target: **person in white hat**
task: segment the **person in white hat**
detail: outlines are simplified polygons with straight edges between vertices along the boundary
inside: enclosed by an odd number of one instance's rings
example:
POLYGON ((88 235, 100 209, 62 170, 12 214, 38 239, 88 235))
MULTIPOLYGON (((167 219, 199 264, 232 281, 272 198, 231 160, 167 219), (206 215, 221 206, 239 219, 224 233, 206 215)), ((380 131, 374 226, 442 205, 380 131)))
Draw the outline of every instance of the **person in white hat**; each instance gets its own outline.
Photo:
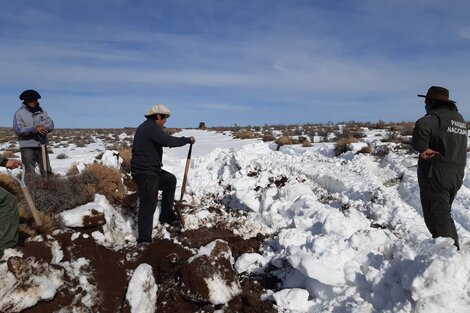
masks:
POLYGON ((163 147, 178 147, 195 143, 195 137, 177 137, 168 135, 164 130, 163 126, 171 115, 170 111, 164 104, 157 104, 148 109, 145 115, 146 119, 137 129, 134 138, 132 151, 131 170, 133 178, 138 187, 140 200, 138 216, 138 242, 152 242, 153 216, 156 209, 158 196, 158 190, 162 190, 161 214, 158 220, 162 223, 167 223, 171 225, 177 222, 177 218, 173 210, 174 197, 176 186, 176 177, 172 174, 162 169, 162 165, 163 147))

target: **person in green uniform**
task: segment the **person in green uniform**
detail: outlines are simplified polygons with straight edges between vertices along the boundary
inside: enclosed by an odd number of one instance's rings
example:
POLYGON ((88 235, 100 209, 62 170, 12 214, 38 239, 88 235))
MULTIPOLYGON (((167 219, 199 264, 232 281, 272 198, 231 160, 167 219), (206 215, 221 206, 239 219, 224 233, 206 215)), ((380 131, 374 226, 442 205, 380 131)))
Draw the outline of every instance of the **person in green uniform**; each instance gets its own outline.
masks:
MULTIPOLYGON (((3 251, 8 248, 15 246, 18 242, 19 230, 19 214, 17 206, 17 201, 16 197, 0 186, 0 258, 3 254, 3 251)), ((22 163, 18 160, 4 158, 0 156, 0 165, 7 168, 12 169, 19 167, 22 163)))
POLYGON ((440 237, 452 237, 455 245, 459 251, 459 243, 456 228, 451 213, 452 203, 458 191, 462 185, 467 155, 467 126, 464 119, 457 109, 456 102, 449 99, 449 91, 445 88, 437 86, 431 86, 426 95, 417 95, 425 98, 426 115, 418 120, 415 124, 412 139, 413 148, 419 152, 418 173, 417 171, 422 209, 425 223, 433 238, 440 237))

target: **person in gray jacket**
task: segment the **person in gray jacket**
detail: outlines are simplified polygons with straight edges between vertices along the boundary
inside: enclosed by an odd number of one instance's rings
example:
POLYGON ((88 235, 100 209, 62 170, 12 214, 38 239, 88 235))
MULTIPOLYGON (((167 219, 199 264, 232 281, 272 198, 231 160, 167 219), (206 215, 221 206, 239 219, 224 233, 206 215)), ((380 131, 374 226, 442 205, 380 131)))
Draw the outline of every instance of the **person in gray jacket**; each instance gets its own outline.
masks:
POLYGON ((161 213, 158 220, 162 223, 166 223, 173 225, 178 221, 173 209, 174 196, 177 182, 175 175, 162 169, 163 147, 179 147, 189 144, 195 144, 195 137, 176 137, 168 135, 164 130, 164 125, 168 117, 170 117, 170 111, 164 104, 158 104, 151 107, 145 115, 146 119, 137 129, 134 138, 132 151, 131 170, 133 178, 138 187, 138 190, 140 202, 138 216, 138 242, 152 242, 153 216, 156 209, 158 196, 158 190, 162 190, 161 213))
POLYGON ((458 111, 455 101, 449 99, 449 91, 445 88, 437 86, 431 86, 426 95, 417 95, 425 98, 426 115, 418 120, 415 125, 412 138, 413 148, 419 152, 418 172, 417 170, 424 221, 433 238, 440 237, 451 237, 454 241, 454 245, 459 249, 458 237, 454 221, 451 214, 452 203, 458 191, 462 186, 467 157, 467 140, 468 132, 465 120, 458 111))
POLYGON ((43 165, 43 159, 41 145, 45 148, 48 143, 47 134, 54 130, 54 123, 45 110, 43 110, 38 101, 41 97, 37 91, 33 90, 26 90, 21 93, 19 97, 23 102, 22 106, 15 113, 13 121, 13 128, 18 136, 21 158, 27 173, 34 173, 36 162, 39 166, 42 177, 52 173, 47 150, 45 151, 47 172, 43 165))
MULTIPOLYGON (((19 233, 19 214, 17 206, 17 198, 12 194, 0 186, 0 257, 2 256, 5 249, 13 247, 18 243, 19 233)), ((0 155, 0 166, 12 169, 19 167, 22 163, 18 160, 4 158, 0 155)))

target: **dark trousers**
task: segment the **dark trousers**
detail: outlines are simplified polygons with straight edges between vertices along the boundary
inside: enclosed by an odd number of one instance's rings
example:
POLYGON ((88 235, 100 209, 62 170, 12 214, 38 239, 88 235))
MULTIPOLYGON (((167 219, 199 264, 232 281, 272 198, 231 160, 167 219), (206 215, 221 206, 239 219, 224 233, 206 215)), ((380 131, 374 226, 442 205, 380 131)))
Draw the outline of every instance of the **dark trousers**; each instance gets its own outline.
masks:
POLYGON ((425 223, 433 238, 442 237, 448 237, 454 239, 454 244, 459 250, 459 245, 458 236, 453 218, 451 214, 451 206, 456 195, 462 184, 463 176, 463 170, 459 170, 435 164, 429 168, 418 168, 418 178, 420 189, 420 195, 425 223))
MULTIPOLYGON (((47 176, 44 170, 42 154, 42 151, 40 147, 35 148, 21 148, 20 150, 21 154, 21 158, 27 173, 34 173, 36 164, 37 163, 40 169, 40 172, 43 177, 47 176)), ((46 148, 47 174, 52 174, 52 170, 50 164, 49 157, 47 151, 47 146, 46 148)))
POLYGON ((134 174, 133 178, 138 187, 139 199, 140 200, 138 216, 138 242, 149 242, 152 240, 153 216, 156 209, 158 198, 158 190, 162 190, 161 213, 159 219, 160 223, 171 223, 177 219, 177 218, 173 210, 174 197, 176 186, 176 177, 172 174, 163 170, 157 175, 134 174))

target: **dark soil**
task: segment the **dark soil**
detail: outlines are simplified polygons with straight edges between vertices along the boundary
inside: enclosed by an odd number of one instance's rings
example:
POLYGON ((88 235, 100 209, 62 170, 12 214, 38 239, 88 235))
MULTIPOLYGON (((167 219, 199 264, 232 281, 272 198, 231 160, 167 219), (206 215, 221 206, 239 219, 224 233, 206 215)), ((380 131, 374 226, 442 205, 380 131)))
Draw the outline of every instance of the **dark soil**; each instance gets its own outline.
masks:
MULTIPOLYGON (((152 266, 158 288, 158 294, 156 312, 167 312, 171 313, 182 312, 188 313, 195 312, 212 312, 223 308, 224 312, 276 312, 271 302, 263 302, 259 297, 267 291, 262 287, 264 283, 262 279, 257 280, 249 277, 241 276, 240 281, 243 291, 241 295, 234 298, 227 304, 218 306, 190 301, 182 296, 180 281, 182 270, 188 270, 188 265, 185 261, 190 257, 194 255, 198 248, 218 239, 227 241, 235 259, 245 252, 258 252, 265 239, 262 235, 247 240, 235 235, 229 229, 205 228, 190 230, 181 233, 170 229, 171 239, 156 239, 151 243, 142 244, 118 251, 114 251, 96 243, 92 236, 80 236, 72 241, 73 232, 67 232, 53 236, 62 248, 64 255, 62 262, 76 260, 83 257, 89 260, 89 266, 87 270, 91 275, 93 282, 89 280, 100 293, 98 303, 92 308, 92 312, 110 313, 123 312, 130 312, 130 308, 125 300, 125 296, 132 272, 142 263, 146 263, 152 266)), ((78 296, 83 290, 76 278, 72 279, 65 274, 66 283, 56 294, 52 300, 39 302, 36 306, 24 310, 25 313, 36 313, 55 312, 61 309, 81 308, 88 312, 87 307, 82 307, 78 296)), ((18 249, 24 252, 24 257, 34 257, 45 262, 51 262, 52 256, 49 248, 45 242, 25 242, 18 249)), ((94 231, 99 230, 101 226, 79 230, 83 234, 90 234, 94 231)))

